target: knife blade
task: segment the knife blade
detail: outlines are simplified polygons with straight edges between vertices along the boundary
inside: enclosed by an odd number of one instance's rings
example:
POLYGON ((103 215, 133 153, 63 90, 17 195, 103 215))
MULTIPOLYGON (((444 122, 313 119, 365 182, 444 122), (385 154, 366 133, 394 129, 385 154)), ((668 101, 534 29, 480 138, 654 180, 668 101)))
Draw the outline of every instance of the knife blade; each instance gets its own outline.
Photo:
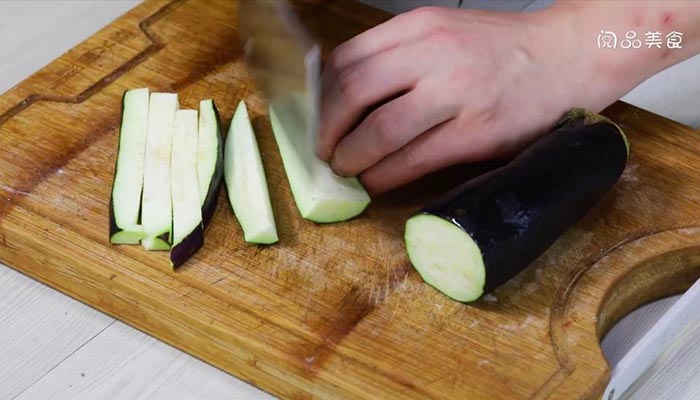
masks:
POLYGON ((618 400, 630 386, 651 367, 667 348, 671 345, 688 329, 700 322, 700 279, 675 303, 629 351, 612 370, 611 379, 601 399, 608 400, 618 400))
POLYGON ((239 2, 238 19, 239 31, 244 44, 246 62, 259 88, 264 94, 270 107, 288 131, 305 137, 295 143, 306 144, 306 149, 299 149, 303 154, 314 148, 319 124, 320 72, 320 46, 311 36, 290 4, 287 0, 243 0, 239 2))

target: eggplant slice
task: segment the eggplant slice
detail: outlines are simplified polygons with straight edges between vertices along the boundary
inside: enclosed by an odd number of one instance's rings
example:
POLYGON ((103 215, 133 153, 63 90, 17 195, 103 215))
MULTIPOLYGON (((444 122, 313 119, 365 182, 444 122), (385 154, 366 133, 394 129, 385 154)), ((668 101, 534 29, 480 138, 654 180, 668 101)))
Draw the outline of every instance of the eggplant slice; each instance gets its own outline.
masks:
POLYGON ((138 244, 145 236, 140 216, 144 173, 144 158, 146 146, 149 109, 149 88, 127 90, 124 94, 122 101, 122 118, 114 179, 110 201, 110 244, 138 244))
POLYGON ((245 103, 240 101, 232 119, 225 145, 224 168, 224 174, 228 196, 232 207, 244 233, 245 242, 261 244, 270 244, 278 242, 278 237, 263 166, 255 135, 251 124, 245 103))
POLYGON ((200 200, 200 196, 197 185, 198 176, 197 171, 198 114, 197 110, 178 110, 175 119, 173 143, 172 147, 171 186, 173 213, 172 226, 172 246, 170 254, 171 266, 175 268, 181 265, 203 246, 204 240, 204 233, 200 200))
POLYGON ((216 209, 223 173, 223 142, 221 134, 220 119, 218 111, 213 100, 209 99, 200 102, 199 118, 197 159, 198 171, 198 184, 204 229, 208 226, 216 209))
POLYGON ((179 107, 177 94, 167 93, 151 93, 150 98, 147 141, 145 154, 144 183, 142 205, 142 219, 144 231, 146 235, 141 244, 148 250, 169 250, 171 241, 170 234, 172 222, 172 205, 170 185, 172 140, 173 136, 175 116, 179 107))

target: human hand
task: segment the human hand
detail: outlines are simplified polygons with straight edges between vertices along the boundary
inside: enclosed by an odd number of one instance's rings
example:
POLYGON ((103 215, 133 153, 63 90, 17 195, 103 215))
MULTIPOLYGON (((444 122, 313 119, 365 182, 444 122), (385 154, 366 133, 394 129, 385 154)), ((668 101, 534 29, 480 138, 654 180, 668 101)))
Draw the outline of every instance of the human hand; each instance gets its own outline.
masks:
POLYGON ((581 26, 596 34, 599 28, 576 20, 582 16, 556 8, 533 14, 515 14, 435 8, 430 7, 399 15, 387 22, 365 32, 338 47, 331 55, 324 70, 320 134, 317 149, 319 157, 330 162, 335 173, 347 176, 358 175, 370 194, 378 194, 409 182, 430 172, 455 164, 511 156, 551 127, 556 120, 572 107, 584 107, 597 113, 644 79, 645 72, 621 74, 623 64, 615 61, 623 56, 602 55, 601 51, 581 37, 581 26))

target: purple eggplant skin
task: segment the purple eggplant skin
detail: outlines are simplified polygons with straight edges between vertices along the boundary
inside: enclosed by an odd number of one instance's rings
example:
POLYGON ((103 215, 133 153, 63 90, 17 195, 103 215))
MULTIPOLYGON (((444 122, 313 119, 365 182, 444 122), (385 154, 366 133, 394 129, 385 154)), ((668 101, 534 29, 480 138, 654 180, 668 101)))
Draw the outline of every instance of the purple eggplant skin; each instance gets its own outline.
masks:
POLYGON ((208 226, 216 210, 220 189, 222 183, 224 166, 223 151, 223 141, 220 114, 214 101, 212 101, 213 108, 216 118, 218 134, 218 144, 216 165, 214 173, 211 179, 208 191, 202 206, 202 210, 203 226, 205 230, 208 226))
POLYGON ((609 190, 622 174, 629 157, 629 145, 621 129, 607 118, 575 108, 563 118, 552 131, 535 142, 509 163, 495 170, 466 182, 418 212, 440 217, 456 225, 474 240, 482 253, 486 280, 483 294, 487 294, 519 273, 547 249, 568 229, 583 217, 609 190))
POLYGON ((222 186, 224 162, 223 157, 223 143, 220 114, 213 99, 212 104, 216 120, 217 132, 217 155, 215 169, 210 181, 208 191, 202 206, 202 223, 198 226, 179 243, 172 247, 170 253, 171 266, 174 269, 182 265, 204 245, 204 233, 215 213, 219 197, 220 187, 222 186))
POLYGON ((179 243, 172 247, 170 251, 170 255, 171 267, 174 269, 182 265, 202 247, 204 243, 204 229, 203 224, 199 224, 196 228, 179 243))
POLYGON ((111 241, 113 236, 120 232, 121 232, 121 230, 116 224, 114 213, 113 195, 110 196, 109 207, 109 233, 110 243, 111 241))
POLYGON ((214 173, 211 178, 206 197, 202 205, 202 223, 198 226, 179 243, 172 247, 170 251, 170 259, 172 268, 174 269, 182 265, 204 245, 204 233, 215 213, 219 197, 220 187, 222 186, 224 161, 223 158, 223 143, 220 114, 213 100, 212 101, 213 108, 216 118, 218 144, 217 149, 217 158, 214 173))

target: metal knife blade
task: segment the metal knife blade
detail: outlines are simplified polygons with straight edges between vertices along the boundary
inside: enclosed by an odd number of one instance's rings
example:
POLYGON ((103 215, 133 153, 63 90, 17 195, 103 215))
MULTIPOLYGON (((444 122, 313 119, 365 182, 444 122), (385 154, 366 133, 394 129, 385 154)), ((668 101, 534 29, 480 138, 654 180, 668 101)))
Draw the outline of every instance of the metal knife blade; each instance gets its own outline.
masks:
POLYGON ((680 337, 682 333, 700 322, 700 279, 683 295, 676 302, 628 352, 613 369, 610 381, 601 399, 608 400, 618 400, 630 386, 651 367, 664 351, 680 337))
POLYGON ((306 144, 303 154, 314 148, 319 124, 320 68, 320 46, 313 39, 287 0, 242 0, 239 2, 238 21, 239 31, 245 47, 246 62, 259 88, 265 95, 269 104, 287 131, 304 137, 293 142, 306 144))

